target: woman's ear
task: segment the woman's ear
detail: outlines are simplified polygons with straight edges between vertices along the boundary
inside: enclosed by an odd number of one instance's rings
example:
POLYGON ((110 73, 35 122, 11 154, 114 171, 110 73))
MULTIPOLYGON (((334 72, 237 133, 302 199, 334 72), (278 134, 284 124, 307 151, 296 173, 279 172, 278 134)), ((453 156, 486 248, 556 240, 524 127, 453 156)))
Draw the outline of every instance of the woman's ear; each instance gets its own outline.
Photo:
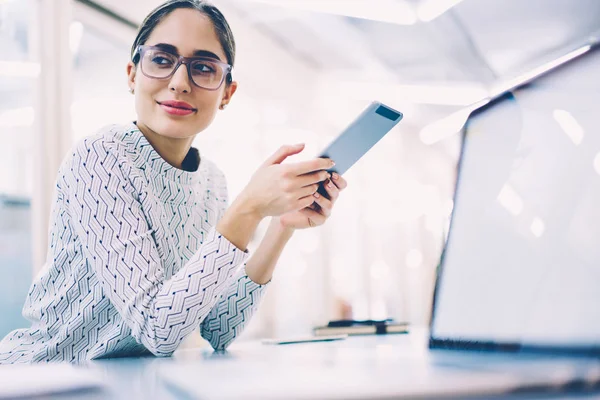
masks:
POLYGON ((237 89, 238 85, 237 81, 232 81, 232 82, 225 86, 221 103, 219 107, 221 110, 225 108, 230 101, 237 89))
POLYGON ((135 81, 136 73, 137 69, 135 65, 132 61, 129 61, 127 65, 128 86, 131 93, 133 93, 133 91, 135 87, 135 81))

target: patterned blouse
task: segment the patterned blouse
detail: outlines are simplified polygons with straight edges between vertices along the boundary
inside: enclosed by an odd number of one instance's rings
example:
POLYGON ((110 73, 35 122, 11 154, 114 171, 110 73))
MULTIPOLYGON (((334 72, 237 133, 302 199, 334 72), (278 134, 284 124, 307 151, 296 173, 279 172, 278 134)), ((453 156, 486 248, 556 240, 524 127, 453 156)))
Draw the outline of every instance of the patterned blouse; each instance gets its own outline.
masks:
POLYGON ((65 159, 59 171, 52 214, 46 265, 32 284, 22 314, 33 323, 30 328, 12 331, 0 343, 0 364, 63 361, 74 362, 105 357, 138 355, 150 352, 157 356, 170 356, 182 341, 199 326, 202 335, 217 350, 225 349, 240 333, 255 311, 265 289, 248 278, 244 269, 247 252, 238 249, 214 228, 227 207, 228 199, 225 177, 211 161, 201 158, 193 147, 184 163, 185 170, 175 168, 161 158, 135 124, 123 126, 110 126, 78 143, 65 159))

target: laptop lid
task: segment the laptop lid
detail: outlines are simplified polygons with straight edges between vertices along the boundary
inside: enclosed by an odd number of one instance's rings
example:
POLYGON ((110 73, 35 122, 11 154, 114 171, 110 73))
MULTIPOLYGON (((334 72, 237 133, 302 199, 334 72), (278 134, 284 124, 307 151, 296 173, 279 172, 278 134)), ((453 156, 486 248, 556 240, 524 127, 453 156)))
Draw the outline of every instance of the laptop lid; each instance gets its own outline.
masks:
POLYGON ((430 331, 430 348, 483 349, 506 351, 532 350, 600 355, 600 78, 600 51, 595 49, 512 93, 507 94, 472 113, 465 126, 452 221, 436 284, 430 331))

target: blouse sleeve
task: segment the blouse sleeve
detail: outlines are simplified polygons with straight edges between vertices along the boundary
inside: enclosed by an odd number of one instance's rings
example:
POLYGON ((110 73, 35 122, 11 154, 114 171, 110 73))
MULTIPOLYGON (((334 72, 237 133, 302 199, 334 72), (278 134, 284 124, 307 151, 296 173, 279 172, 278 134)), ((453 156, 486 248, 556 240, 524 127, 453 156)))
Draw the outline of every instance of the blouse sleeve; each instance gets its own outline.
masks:
MULTIPOLYGON (((218 302, 201 324, 201 336, 208 341, 215 350, 224 350, 240 335, 255 313, 268 285, 261 285, 254 282, 246 275, 245 267, 240 269, 231 283, 222 294, 218 302)), ((222 182, 219 186, 223 189, 218 198, 223 199, 219 211, 219 220, 223 215, 228 203, 228 196, 226 180, 222 173, 219 173, 219 178, 222 182)))

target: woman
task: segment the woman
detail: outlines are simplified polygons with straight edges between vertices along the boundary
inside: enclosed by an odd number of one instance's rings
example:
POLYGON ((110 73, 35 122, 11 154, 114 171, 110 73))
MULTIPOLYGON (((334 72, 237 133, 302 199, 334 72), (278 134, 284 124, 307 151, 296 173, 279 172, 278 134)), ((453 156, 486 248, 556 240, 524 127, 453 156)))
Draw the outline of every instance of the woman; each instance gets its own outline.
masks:
POLYGON ((202 335, 216 349, 225 349, 239 334, 255 311, 282 250, 295 230, 324 224, 340 191, 346 187, 345 179, 325 172, 334 163, 326 158, 282 165, 285 158, 303 151, 303 145, 284 146, 264 162, 229 208, 225 178, 219 169, 190 146, 195 136, 210 125, 218 109, 225 109, 238 87, 231 74, 236 49, 229 25, 217 8, 202 1, 171 0, 154 10, 143 22, 132 48, 132 59, 127 66, 129 89, 134 95, 138 121, 124 126, 112 126, 80 142, 63 162, 57 180, 46 266, 31 288, 24 307, 24 316, 33 322, 31 328, 12 331, 0 344, 0 363, 72 361, 150 353, 159 356, 170 356, 187 335, 200 325, 202 335), (261 219, 272 216, 267 233, 253 256, 248 259, 247 245, 261 219), (325 185, 330 200, 316 193, 320 181, 325 185))

